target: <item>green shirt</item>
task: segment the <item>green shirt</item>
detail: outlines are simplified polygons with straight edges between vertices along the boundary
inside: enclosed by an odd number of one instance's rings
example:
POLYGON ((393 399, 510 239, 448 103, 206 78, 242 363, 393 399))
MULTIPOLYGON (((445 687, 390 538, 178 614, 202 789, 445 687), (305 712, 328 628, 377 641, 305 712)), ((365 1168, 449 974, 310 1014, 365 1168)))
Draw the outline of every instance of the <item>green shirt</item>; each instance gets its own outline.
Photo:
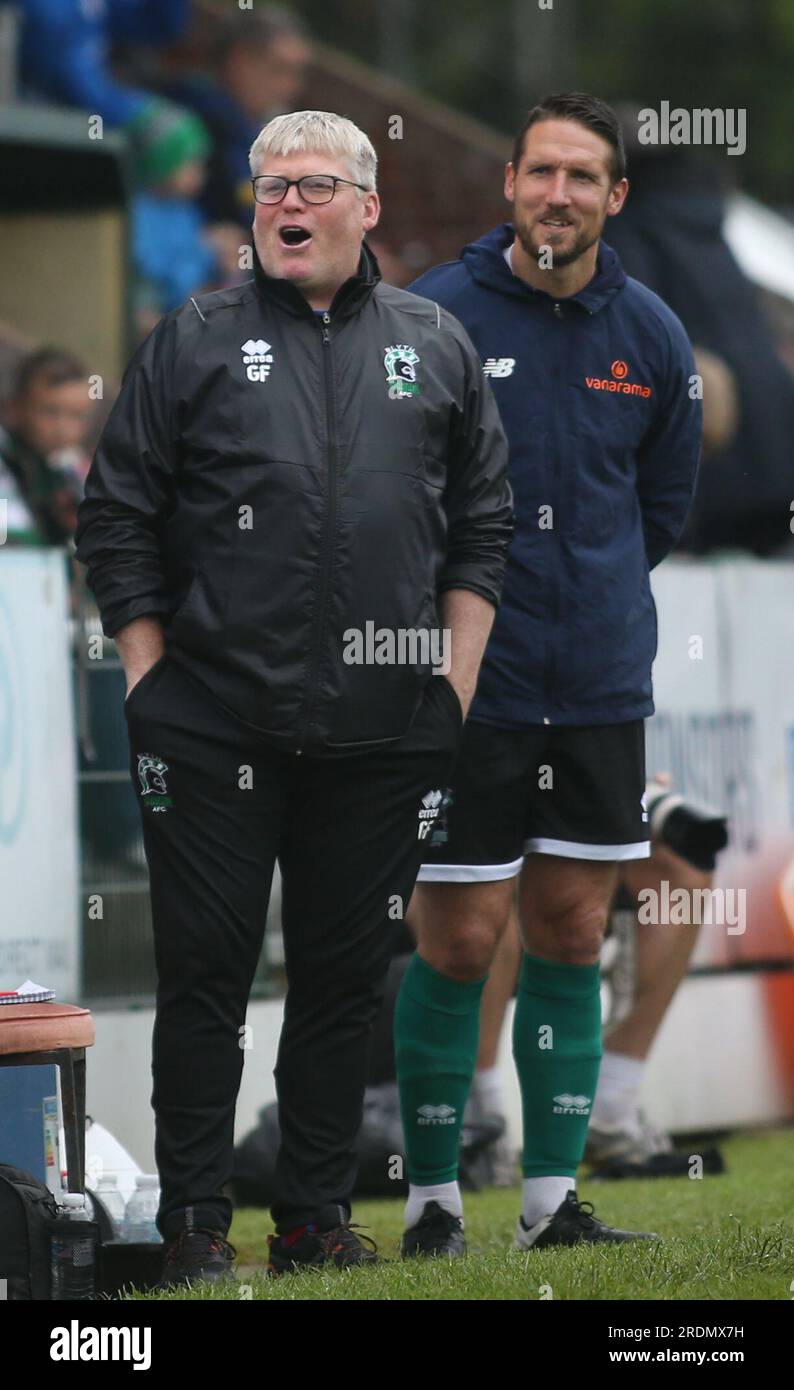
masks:
POLYGON ((81 499, 82 490, 79 478, 68 469, 50 464, 13 431, 0 427, 0 500, 5 501, 5 518, 0 514, 0 530, 5 520, 6 544, 17 545, 50 546, 68 544, 75 530, 77 508, 81 499))

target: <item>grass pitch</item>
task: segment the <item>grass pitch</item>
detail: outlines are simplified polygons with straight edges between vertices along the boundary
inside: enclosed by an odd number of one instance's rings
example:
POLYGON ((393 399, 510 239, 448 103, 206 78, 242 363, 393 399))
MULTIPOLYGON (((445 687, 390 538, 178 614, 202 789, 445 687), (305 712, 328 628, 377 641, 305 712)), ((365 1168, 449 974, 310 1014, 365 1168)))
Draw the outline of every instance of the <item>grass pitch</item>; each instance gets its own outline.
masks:
POLYGON ((357 1203, 352 1216, 377 1243, 384 1264, 356 1270, 316 1270, 276 1279, 265 1278, 266 1233, 273 1228, 267 1211, 238 1209, 228 1237, 237 1248, 238 1285, 208 1285, 157 1295, 158 1301, 242 1298, 273 1301, 326 1300, 360 1301, 555 1300, 792 1300, 794 1293, 794 1127, 733 1137, 722 1145, 727 1171, 719 1176, 596 1183, 580 1180, 577 1195, 595 1205, 596 1215, 613 1225, 659 1232, 663 1240, 612 1247, 588 1246, 525 1253, 510 1248, 520 1206, 520 1186, 467 1195, 465 1199, 468 1259, 400 1260, 403 1201, 387 1200, 357 1203))

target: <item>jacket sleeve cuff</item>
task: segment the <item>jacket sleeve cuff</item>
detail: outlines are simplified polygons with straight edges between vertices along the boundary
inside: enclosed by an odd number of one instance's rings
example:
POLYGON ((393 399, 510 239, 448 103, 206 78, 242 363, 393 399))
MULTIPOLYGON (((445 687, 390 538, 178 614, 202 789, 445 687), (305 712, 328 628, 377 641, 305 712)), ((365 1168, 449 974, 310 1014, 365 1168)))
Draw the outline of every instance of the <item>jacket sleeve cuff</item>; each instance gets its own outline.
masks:
POLYGON ((474 573, 465 566, 457 566, 453 569, 445 569, 436 586, 438 594, 451 589, 467 589, 480 595, 497 608, 501 597, 501 586, 490 582, 479 573, 474 573))
POLYGON ((109 638, 114 638, 123 628, 136 619, 144 617, 160 618, 170 615, 172 605, 166 599, 158 600, 149 597, 144 597, 137 600, 130 600, 121 605, 104 606, 99 609, 104 635, 109 638))

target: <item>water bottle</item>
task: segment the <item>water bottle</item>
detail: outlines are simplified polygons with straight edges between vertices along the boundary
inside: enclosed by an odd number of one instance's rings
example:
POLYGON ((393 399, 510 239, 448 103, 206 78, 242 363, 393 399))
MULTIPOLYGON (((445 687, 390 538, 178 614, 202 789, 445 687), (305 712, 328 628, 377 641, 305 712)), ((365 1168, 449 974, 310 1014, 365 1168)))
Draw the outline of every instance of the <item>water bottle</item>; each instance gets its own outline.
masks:
POLYGON ((128 1200, 126 1208, 123 1238, 128 1242, 143 1243, 162 1243, 162 1237, 156 1226, 156 1218, 159 1206, 160 1197, 158 1176, 141 1174, 135 1177, 135 1190, 128 1200))
MULTIPOLYGON (((87 1187, 84 1194, 87 1214, 90 1221, 96 1221, 96 1213, 95 1208, 90 1191, 87 1187)), ((58 1199, 68 1192, 68 1171, 65 1169, 61 1169, 61 1185, 58 1199)))
POLYGON ((124 1199, 118 1187, 118 1175, 109 1173, 103 1175, 96 1186, 96 1194, 98 1198, 112 1222, 114 1236, 117 1240, 123 1238, 122 1231, 125 1221, 125 1204, 124 1199))
POLYGON ((61 1198, 51 1234, 51 1296, 54 1301, 91 1300, 95 1294, 97 1258, 98 1228, 90 1219, 84 1194, 64 1193, 61 1198))

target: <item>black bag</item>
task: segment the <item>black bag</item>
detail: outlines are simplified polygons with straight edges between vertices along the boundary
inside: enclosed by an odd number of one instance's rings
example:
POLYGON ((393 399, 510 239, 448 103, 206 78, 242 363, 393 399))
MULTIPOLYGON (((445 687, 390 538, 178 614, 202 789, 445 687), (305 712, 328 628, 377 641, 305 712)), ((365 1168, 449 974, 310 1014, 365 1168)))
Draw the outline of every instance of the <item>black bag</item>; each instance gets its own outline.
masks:
MULTIPOLYGON (((51 1300, 51 1238, 58 1211, 55 1197, 45 1185, 25 1171, 10 1165, 0 1164, 0 1281, 7 1280, 6 1295, 8 1300, 51 1300)), ((125 1243, 115 1238, 112 1222, 99 1196, 88 1189, 94 1205, 94 1222, 98 1229, 96 1281, 97 1294, 116 1297, 131 1285, 145 1291, 154 1288, 162 1272, 163 1244, 125 1243)))
MULTIPOLYGON (((401 1178, 391 1179, 394 1158, 402 1159, 403 1145, 399 1113, 394 1114, 395 1083, 388 1083, 382 1087, 368 1087, 365 1093, 363 1122, 356 1141, 358 1171, 354 1195, 358 1199, 384 1196, 393 1197, 407 1194, 409 1184, 401 1178)), ((257 1124, 234 1150, 234 1165, 231 1186, 235 1206, 269 1207, 276 1198, 276 1161, 280 1143, 280 1133, 277 1104, 273 1102, 259 1109, 257 1124)))
POLYGON ((51 1296, 50 1253, 51 1232, 57 1215, 57 1204, 54 1195, 42 1182, 20 1168, 0 1163, 0 1280, 7 1280, 7 1299, 12 1300, 49 1300, 51 1296))

